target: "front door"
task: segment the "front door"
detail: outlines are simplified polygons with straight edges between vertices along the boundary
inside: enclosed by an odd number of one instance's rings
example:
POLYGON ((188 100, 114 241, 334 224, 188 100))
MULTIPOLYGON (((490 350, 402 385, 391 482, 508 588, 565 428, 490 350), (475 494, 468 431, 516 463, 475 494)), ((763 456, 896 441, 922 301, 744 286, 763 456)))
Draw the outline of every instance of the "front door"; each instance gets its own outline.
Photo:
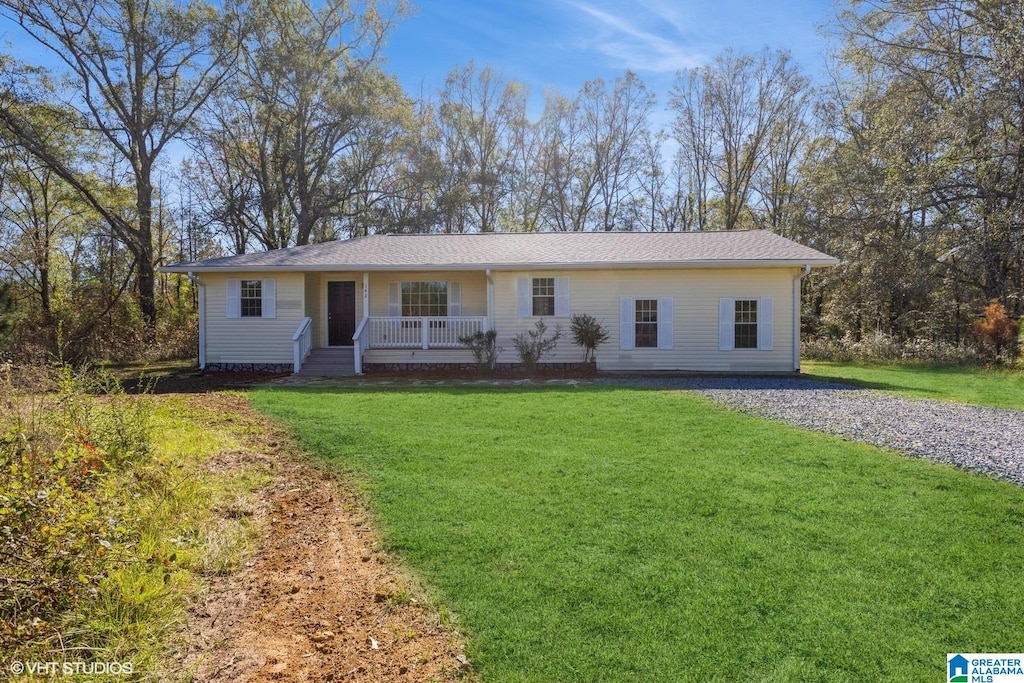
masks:
POLYGON ((355 329, 356 299, 355 281, 330 281, 328 285, 328 346, 352 346, 355 329))

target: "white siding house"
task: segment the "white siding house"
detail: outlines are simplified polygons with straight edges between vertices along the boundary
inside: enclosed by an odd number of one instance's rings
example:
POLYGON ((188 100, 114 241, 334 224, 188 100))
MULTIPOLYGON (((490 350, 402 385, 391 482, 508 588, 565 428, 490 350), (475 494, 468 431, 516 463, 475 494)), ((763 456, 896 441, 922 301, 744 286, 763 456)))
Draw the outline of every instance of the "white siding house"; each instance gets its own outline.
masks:
POLYGON ((518 362, 511 339, 540 321, 564 331, 557 348, 541 362, 560 365, 579 364, 583 353, 568 336, 570 316, 581 312, 596 317, 610 333, 609 341, 597 349, 596 366, 602 371, 789 372, 799 369, 799 280, 813 268, 835 265, 837 259, 764 230, 698 233, 570 233, 377 236, 170 266, 165 271, 189 273, 201 286, 200 363, 205 369, 301 369, 311 353, 349 353, 354 370, 459 367, 472 363, 472 355, 457 340, 463 334, 492 329, 498 334, 499 365, 518 362))

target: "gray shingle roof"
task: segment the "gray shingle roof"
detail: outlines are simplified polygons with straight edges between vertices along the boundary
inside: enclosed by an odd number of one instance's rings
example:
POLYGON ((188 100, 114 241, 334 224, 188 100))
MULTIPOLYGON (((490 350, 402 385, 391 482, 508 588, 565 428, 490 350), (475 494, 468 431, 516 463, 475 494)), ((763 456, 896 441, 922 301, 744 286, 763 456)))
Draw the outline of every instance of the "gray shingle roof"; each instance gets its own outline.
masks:
POLYGON ((356 270, 460 270, 490 268, 499 270, 591 267, 595 268, 732 265, 798 265, 825 266, 838 264, 838 259, 765 230, 720 232, 628 233, 623 232, 379 235, 264 252, 219 258, 164 267, 167 272, 272 270, 285 271, 356 270))

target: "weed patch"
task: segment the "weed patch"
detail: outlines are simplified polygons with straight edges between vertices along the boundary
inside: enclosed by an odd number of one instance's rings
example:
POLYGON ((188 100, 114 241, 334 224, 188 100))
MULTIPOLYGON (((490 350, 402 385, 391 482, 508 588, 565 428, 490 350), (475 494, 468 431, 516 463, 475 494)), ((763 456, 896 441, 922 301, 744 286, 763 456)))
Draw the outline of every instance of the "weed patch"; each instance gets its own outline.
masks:
POLYGON ((205 470, 214 455, 238 447, 230 431, 203 429, 212 417, 183 399, 124 394, 120 384, 107 374, 62 366, 21 371, 0 381, 0 573, 0 660, 75 663, 131 662, 133 670, 165 678, 166 655, 184 618, 186 603, 203 576, 237 569, 256 530, 251 523, 252 493, 267 480, 265 472, 243 467, 218 474, 205 470))

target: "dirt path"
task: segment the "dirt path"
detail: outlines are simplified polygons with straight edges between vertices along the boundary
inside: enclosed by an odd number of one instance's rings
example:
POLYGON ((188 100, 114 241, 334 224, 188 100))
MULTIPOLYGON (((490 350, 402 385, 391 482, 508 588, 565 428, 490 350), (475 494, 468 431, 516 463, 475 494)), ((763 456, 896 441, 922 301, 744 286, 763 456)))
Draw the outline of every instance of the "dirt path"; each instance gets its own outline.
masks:
POLYGON ((230 467, 232 459, 251 458, 271 461, 274 483, 261 493, 265 529, 259 549, 241 572, 215 580, 210 591, 192 607, 189 626, 189 645, 183 665, 200 681, 443 681, 472 677, 457 633, 442 625, 436 612, 420 599, 380 549, 357 497, 336 476, 303 460, 290 445, 286 435, 253 412, 242 397, 208 394, 200 398, 222 413, 240 416, 253 436, 245 451, 226 454, 211 466, 230 467))

